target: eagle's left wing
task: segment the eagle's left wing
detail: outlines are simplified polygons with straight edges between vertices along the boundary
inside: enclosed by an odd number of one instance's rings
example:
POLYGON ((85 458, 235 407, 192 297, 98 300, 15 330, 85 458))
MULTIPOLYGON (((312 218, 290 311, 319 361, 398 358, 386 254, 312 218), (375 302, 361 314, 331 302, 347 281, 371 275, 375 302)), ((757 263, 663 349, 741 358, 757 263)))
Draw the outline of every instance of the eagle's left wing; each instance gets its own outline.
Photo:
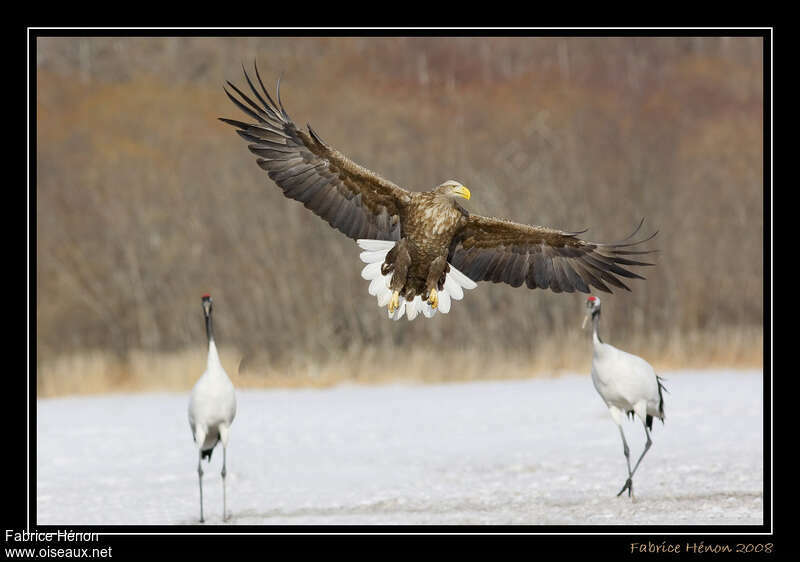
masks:
POLYGON ((249 143, 248 148, 258 157, 257 162, 287 197, 297 200, 332 226, 353 239, 364 238, 395 241, 400 238, 401 224, 411 193, 354 162, 337 150, 327 144, 308 126, 307 133, 295 125, 283 107, 278 83, 277 104, 264 87, 256 67, 256 75, 261 91, 257 89, 245 71, 245 77, 255 100, 228 81, 229 86, 238 94, 238 98, 226 90, 227 95, 236 106, 252 119, 250 123, 224 118, 219 119, 237 128, 237 133, 249 143))
POLYGON ((530 288, 548 288, 556 292, 590 292, 590 285, 604 292, 612 292, 605 283, 619 288, 630 290, 618 277, 645 279, 622 266, 638 266, 655 265, 631 258, 655 252, 627 249, 654 238, 657 232, 644 240, 628 242, 641 227, 643 220, 632 234, 620 242, 609 244, 589 242, 576 237, 583 232, 566 232, 539 226, 531 226, 500 219, 484 217, 473 214, 452 239, 447 261, 474 281, 504 282, 518 288, 524 283, 530 288))

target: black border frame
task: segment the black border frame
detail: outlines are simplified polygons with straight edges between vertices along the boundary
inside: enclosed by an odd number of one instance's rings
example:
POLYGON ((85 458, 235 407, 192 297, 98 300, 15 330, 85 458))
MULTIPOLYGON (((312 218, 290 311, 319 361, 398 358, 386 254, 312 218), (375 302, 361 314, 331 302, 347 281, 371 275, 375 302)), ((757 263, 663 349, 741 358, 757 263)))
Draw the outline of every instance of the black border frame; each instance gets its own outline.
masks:
MULTIPOLYGON (((356 544, 367 553, 368 547, 390 541, 417 553, 421 547, 458 540, 459 546, 478 554, 498 555, 499 539, 506 545, 528 546, 530 556, 547 551, 562 554, 599 554, 603 552, 634 556, 629 546, 634 542, 657 545, 679 544, 684 555, 684 544, 727 545, 734 549, 738 543, 775 543, 773 450, 772 323, 772 293, 773 27, 739 28, 477 28, 396 27, 392 28, 270 29, 156 28, 143 29, 71 28, 26 28, 28 107, 25 124, 29 134, 27 146, 28 242, 26 256, 28 276, 27 327, 27 382, 14 374, 7 390, 13 404, 22 405, 17 397, 27 395, 28 434, 6 425, 5 441, 14 454, 6 453, 7 484, 4 494, 3 547, 33 546, 5 542, 6 529, 54 532, 65 527, 36 524, 36 303, 37 299, 36 236, 36 101, 37 97, 36 38, 59 36, 154 36, 175 35, 201 37, 266 35, 285 36, 531 36, 742 36, 763 38, 764 129, 763 133, 765 222, 764 249, 764 367, 764 521, 763 525, 705 526, 686 525, 628 526, 463 526, 459 525, 409 526, 282 526, 164 525, 142 526, 97 525, 69 527, 75 531, 101 533, 99 542, 91 546, 111 546, 119 549, 112 554, 115 559, 135 559, 180 548, 180 555, 201 554, 203 558, 255 551, 268 556, 270 552, 261 547, 268 542, 271 547, 291 544, 339 546, 356 544), (27 468, 19 461, 21 450, 28 459, 27 468)), ((39 546, 63 547, 67 544, 35 543, 39 546)))

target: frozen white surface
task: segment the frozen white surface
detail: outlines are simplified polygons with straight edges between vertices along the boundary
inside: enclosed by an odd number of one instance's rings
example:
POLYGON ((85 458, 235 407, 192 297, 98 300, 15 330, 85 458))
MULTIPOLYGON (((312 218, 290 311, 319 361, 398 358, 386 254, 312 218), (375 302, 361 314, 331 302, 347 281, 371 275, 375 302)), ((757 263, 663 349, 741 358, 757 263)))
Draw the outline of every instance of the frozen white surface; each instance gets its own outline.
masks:
MULTIPOLYGON (((763 520, 763 389, 761 371, 663 372, 669 394, 665 394, 666 425, 654 421, 653 444, 634 478, 635 503, 625 496, 615 497, 627 475, 620 437, 588 374, 549 379, 428 385, 347 386, 321 390, 239 390, 237 413, 228 450, 228 504, 231 524, 578 524, 761 524, 763 520)), ((188 388, 185 394, 122 395, 38 400, 37 440, 37 523, 42 524, 195 524, 198 518, 197 455, 187 421, 188 388)), ((203 468, 206 524, 222 523, 221 449, 219 445, 203 468)), ((644 445, 644 432, 639 422, 627 421, 624 426, 634 462, 644 445)))

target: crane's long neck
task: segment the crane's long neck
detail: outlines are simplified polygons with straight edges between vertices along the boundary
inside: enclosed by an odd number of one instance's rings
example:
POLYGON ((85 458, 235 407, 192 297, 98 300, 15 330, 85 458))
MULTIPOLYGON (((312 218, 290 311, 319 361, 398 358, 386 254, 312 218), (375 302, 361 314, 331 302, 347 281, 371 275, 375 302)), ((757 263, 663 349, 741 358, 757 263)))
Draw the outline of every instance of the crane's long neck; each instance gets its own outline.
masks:
POLYGON ((208 341, 210 345, 214 343, 213 323, 212 319, 212 315, 210 311, 205 315, 205 324, 207 336, 208 341))
POLYGON ((599 335, 598 327, 599 325, 600 313, 601 312, 597 311, 592 314, 592 334, 593 344, 596 346, 603 343, 599 335))
POLYGON ((206 329, 208 341, 208 350, 207 367, 221 367, 221 361, 220 361, 214 337, 212 316, 210 312, 205 316, 206 325, 206 329))

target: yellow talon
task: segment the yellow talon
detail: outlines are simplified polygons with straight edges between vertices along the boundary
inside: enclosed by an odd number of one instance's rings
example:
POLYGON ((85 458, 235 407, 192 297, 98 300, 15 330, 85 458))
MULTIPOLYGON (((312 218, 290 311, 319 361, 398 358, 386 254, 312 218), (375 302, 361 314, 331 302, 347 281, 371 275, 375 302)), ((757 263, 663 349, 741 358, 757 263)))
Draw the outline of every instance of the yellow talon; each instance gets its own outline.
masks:
POLYGON ((439 300, 438 296, 438 292, 436 288, 432 288, 429 294, 428 301, 429 304, 431 305, 433 309, 437 309, 439 300))
POLYGON ((395 312, 399 307, 399 291, 395 290, 392 295, 392 296, 388 305, 388 310, 390 314, 395 312))

